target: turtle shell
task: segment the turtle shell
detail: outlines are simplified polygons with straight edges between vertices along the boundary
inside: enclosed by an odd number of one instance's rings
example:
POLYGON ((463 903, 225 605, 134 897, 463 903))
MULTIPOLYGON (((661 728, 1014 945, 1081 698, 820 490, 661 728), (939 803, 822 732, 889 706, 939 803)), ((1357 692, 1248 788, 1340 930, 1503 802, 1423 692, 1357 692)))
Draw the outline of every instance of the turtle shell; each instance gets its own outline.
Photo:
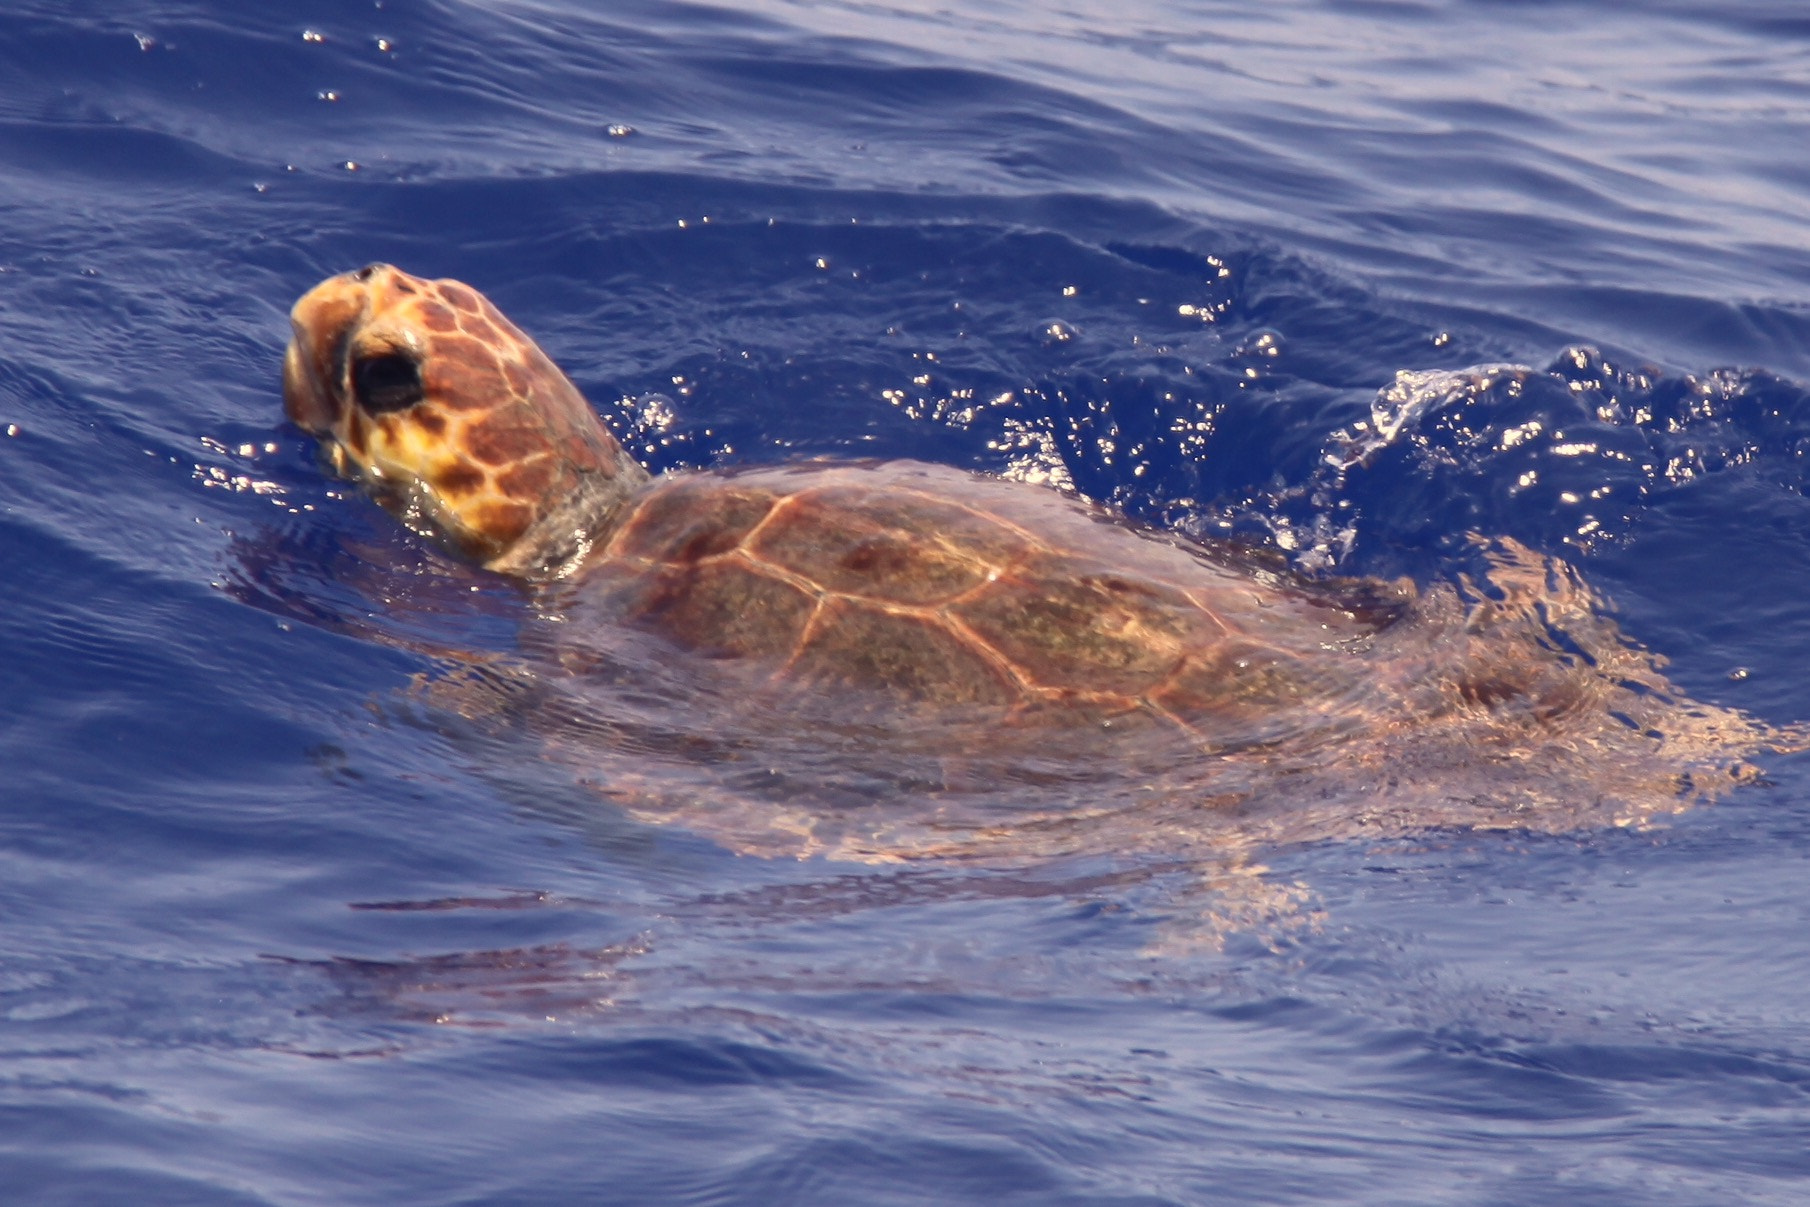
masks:
POLYGON ((528 666, 500 711, 491 687, 442 697, 463 713, 499 711, 528 727, 583 782, 644 819, 678 823, 745 853, 885 860, 923 856, 1027 859, 1131 846, 1169 854, 1439 827, 1557 830, 1640 822, 1715 796, 1751 774, 1743 759, 1778 742, 1779 734, 1737 712, 1678 698, 1652 655, 1626 642, 1591 591, 1562 564, 1503 541, 1478 545, 1475 574, 1423 589, 1372 580, 1304 578, 1261 556, 1223 545, 1201 546, 1138 527, 1068 496, 940 467, 896 462, 819 464, 655 478, 632 496, 611 533, 569 576, 534 587, 539 621, 522 640, 528 666))
POLYGON ((1306 585, 1284 571, 1168 539, 1059 494, 920 463, 815 464, 728 474, 684 474, 657 479, 632 500, 610 540, 586 561, 563 591, 563 608, 586 612, 582 628, 624 622, 704 657, 739 660, 772 684, 879 697, 899 706, 973 707, 1020 719, 1066 712, 1093 720, 1134 716, 1159 721, 1216 748, 1272 739, 1286 716, 1356 717, 1372 689, 1362 655, 1374 633, 1406 612, 1409 589, 1354 581, 1306 585))

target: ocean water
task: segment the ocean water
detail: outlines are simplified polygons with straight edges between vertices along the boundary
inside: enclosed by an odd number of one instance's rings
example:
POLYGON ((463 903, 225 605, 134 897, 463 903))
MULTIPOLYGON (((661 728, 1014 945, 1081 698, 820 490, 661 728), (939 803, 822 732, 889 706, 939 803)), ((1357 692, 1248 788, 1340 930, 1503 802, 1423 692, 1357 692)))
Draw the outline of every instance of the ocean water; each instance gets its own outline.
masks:
POLYGON ((307 3, 15 1, 0 20, 0 1200, 37 1204, 1435 1204, 1793 1204, 1810 1197, 1810 778, 1800 754, 1763 759, 1763 781, 1650 827, 1339 836, 1270 846, 1227 887, 1156 857, 1142 837, 1010 866, 765 857, 621 810, 529 741, 467 731, 418 690, 471 656, 512 650, 524 605, 512 586, 451 563, 317 467, 310 439, 282 422, 277 378, 291 301, 321 277, 377 259, 474 283, 542 341, 650 468, 761 465, 814 455, 917 458, 1066 488, 1179 534, 1248 541, 1314 572, 1451 580, 1483 535, 1564 559, 1689 695, 1783 724, 1810 719, 1810 251, 1810 20, 1788 3, 1283 0, 1259 7, 1214 0, 754 0, 734 8, 632 0, 311 0, 307 3), (1213 900, 1256 888, 1274 908, 1208 926, 1213 900))

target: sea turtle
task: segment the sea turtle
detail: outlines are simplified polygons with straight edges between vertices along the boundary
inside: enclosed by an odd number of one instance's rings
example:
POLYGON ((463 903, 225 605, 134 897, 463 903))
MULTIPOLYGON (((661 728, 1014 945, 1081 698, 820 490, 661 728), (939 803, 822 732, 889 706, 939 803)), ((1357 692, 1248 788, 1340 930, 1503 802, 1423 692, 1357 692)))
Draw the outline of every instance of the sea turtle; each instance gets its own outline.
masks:
POLYGON ((1162 852, 1238 836, 1283 840, 1429 826, 1564 828, 1636 821, 1680 808, 1746 776, 1744 757, 1778 742, 1778 732, 1736 711, 1679 698, 1650 654, 1626 642, 1569 568, 1506 542, 1480 542, 1474 570, 1433 586, 1300 576, 1265 555, 1153 531, 1054 490, 916 462, 826 462, 651 476, 627 454, 553 362, 472 287, 375 264, 322 282, 296 302, 283 382, 288 418, 320 439, 326 459, 414 529, 479 565, 524 581, 532 599, 519 665, 458 675, 436 698, 461 712, 514 716, 581 776, 645 815, 680 820, 745 851, 819 851, 872 860, 921 854, 1050 853, 1111 846, 1162 852))

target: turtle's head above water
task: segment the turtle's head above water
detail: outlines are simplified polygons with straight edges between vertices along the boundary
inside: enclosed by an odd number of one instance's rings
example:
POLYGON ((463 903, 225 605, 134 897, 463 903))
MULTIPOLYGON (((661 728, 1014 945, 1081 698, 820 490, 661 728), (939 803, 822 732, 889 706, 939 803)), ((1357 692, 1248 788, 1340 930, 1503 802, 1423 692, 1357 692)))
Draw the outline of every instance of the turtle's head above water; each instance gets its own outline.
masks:
POLYGON ((474 289, 452 280, 427 281, 380 263, 323 281, 303 296, 291 310, 293 333, 284 366, 285 411, 294 423, 318 437, 335 471, 362 484, 405 523, 488 568, 532 576, 558 573, 602 536, 623 499, 646 478, 551 360, 474 289))

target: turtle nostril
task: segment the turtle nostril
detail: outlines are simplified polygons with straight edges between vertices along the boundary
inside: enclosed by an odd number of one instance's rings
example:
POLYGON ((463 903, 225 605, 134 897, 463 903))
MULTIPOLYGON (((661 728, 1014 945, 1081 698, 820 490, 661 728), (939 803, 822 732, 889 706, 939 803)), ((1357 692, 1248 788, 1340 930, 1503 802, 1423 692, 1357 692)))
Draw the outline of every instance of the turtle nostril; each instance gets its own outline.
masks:
POLYGON ((357 270, 351 274, 354 280, 361 283, 368 281, 376 272, 389 266, 381 262, 373 262, 357 270))

